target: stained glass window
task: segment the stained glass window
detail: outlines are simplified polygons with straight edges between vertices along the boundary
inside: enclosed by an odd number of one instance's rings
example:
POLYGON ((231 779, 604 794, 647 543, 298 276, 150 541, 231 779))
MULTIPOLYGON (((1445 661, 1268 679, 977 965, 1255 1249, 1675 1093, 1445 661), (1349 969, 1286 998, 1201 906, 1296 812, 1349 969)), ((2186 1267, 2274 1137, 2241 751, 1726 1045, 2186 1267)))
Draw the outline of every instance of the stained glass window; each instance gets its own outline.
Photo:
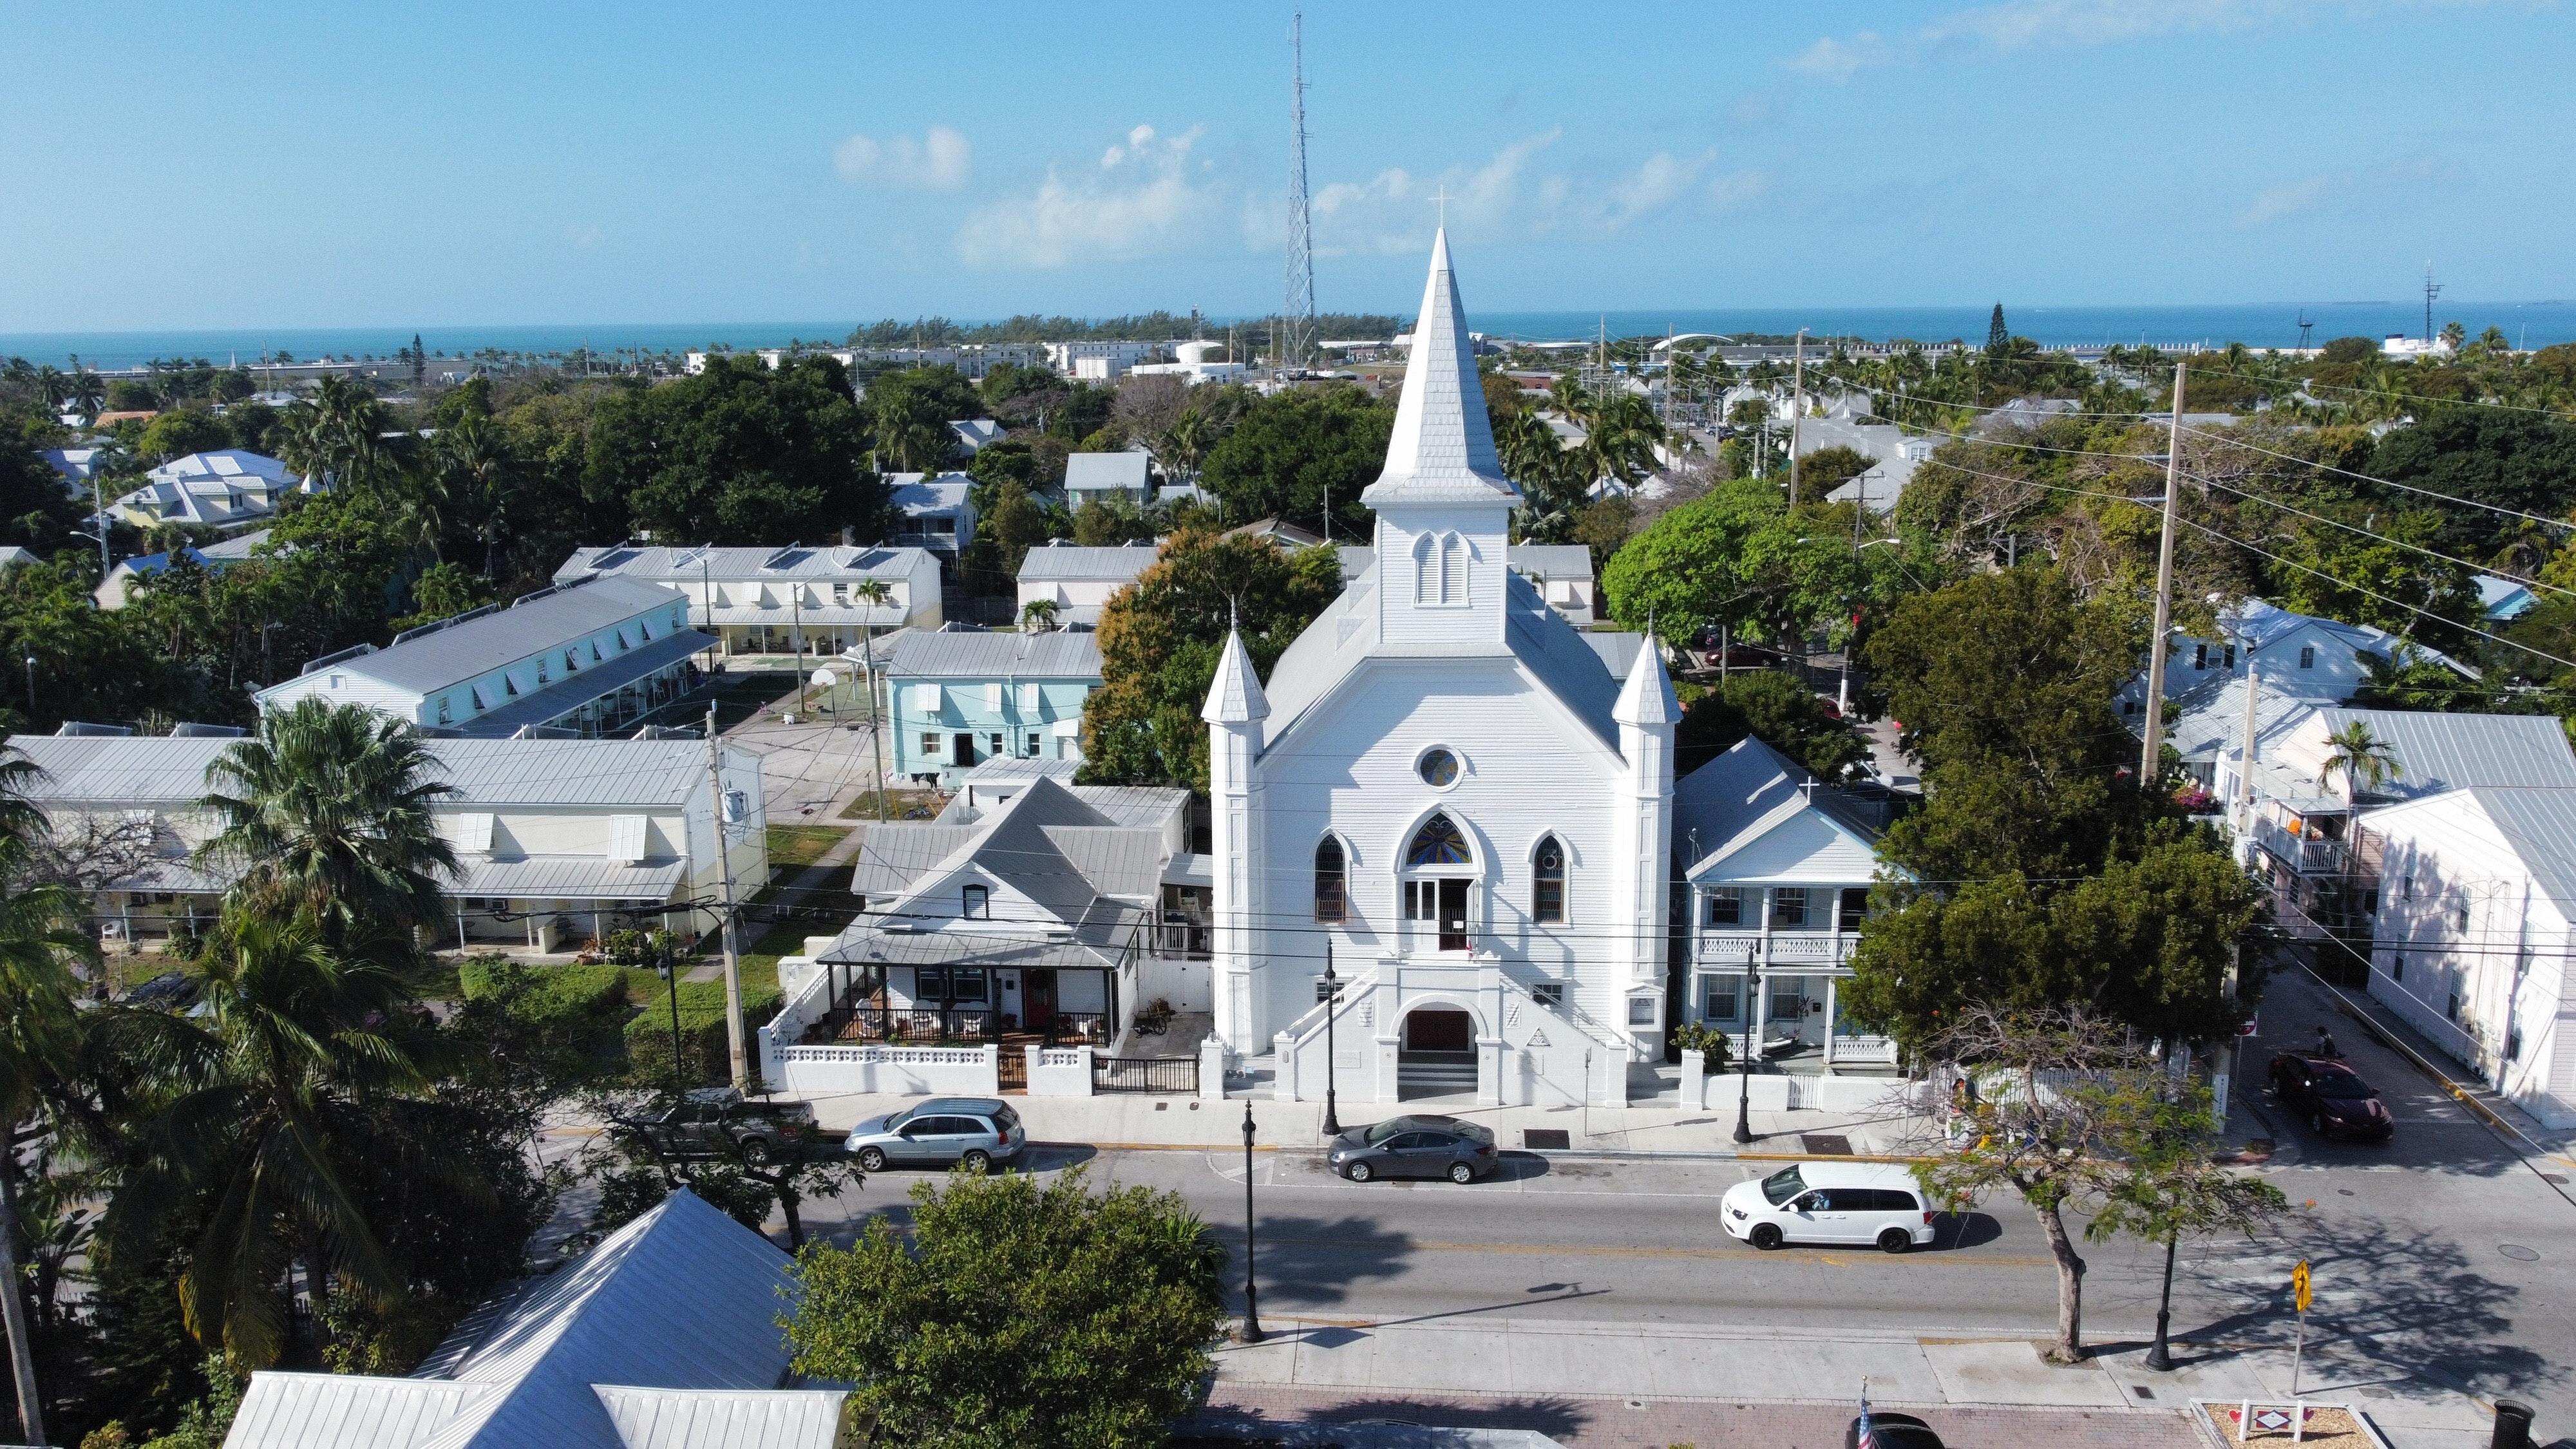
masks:
POLYGON ((1433 816, 1418 830, 1409 847, 1406 862, 1408 866, 1431 866, 1471 863, 1472 855, 1463 833, 1444 812, 1433 816))

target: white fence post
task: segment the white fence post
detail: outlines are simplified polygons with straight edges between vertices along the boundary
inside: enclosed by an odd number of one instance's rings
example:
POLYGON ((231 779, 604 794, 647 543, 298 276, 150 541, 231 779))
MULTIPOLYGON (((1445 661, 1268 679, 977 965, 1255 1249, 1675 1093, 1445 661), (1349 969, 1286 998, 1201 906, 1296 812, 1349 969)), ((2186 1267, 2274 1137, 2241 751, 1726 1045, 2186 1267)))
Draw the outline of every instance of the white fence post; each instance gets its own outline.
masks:
POLYGON ((1282 1031, 1274 1036, 1274 1098, 1280 1101, 1298 1101, 1298 1054, 1295 1040, 1289 1033, 1282 1031))
POLYGON ((999 1096, 1000 1091, 1000 1078, 998 1062, 999 1046, 994 1044, 988 1044, 981 1050, 982 1062, 986 1083, 983 1089, 985 1095, 999 1096))
POLYGON ((1679 1105, 1682 1110, 1693 1112, 1706 1110, 1706 1077, 1704 1069, 1704 1052, 1693 1049, 1684 1049, 1680 1054, 1680 1078, 1679 1105))
POLYGON ((1212 1035, 1202 1041, 1199 1058, 1199 1095, 1203 1100, 1224 1101, 1226 1091, 1225 1072, 1227 1054, 1223 1039, 1212 1035))

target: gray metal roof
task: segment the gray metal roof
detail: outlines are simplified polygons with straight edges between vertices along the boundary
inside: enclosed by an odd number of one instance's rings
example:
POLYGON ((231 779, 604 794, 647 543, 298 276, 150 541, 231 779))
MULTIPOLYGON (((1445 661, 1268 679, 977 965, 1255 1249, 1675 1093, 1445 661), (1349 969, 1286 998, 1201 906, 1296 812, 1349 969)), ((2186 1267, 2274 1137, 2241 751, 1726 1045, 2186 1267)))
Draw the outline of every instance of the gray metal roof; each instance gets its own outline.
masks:
POLYGON ((2500 715, 2328 708, 2317 711, 2329 733, 2359 721, 2391 749, 2403 773, 2368 793, 2384 799, 2407 799, 2469 787, 2543 787, 2576 789, 2576 757, 2557 719, 2547 715, 2500 715))
MULTIPOLYGON (((936 822, 892 822, 867 828, 853 875, 852 892, 866 897, 872 914, 948 919, 957 913, 946 901, 917 903, 911 898, 916 882, 972 865, 1024 893, 1043 916, 1027 924, 1076 926, 1092 915, 1100 897, 1154 898, 1168 851, 1160 820, 1132 825, 1086 801, 1076 790, 1039 775, 1007 799, 971 813, 953 810, 936 822)), ((1186 797, 1186 791, 1152 791, 1157 795, 1186 797)))
POLYGON ((840 1418, 847 1391, 838 1389, 739 1391, 669 1390, 599 1385, 593 1388, 627 1449, 834 1449, 839 1442, 840 1418))
POLYGON ((767 580, 846 580, 907 578, 919 568, 936 566, 922 549, 907 547, 792 546, 682 547, 616 545, 578 548, 553 575, 557 583, 595 575, 612 575, 658 582, 753 582, 767 580))
MULTIPOLYGON (((510 805, 554 806, 678 805, 707 790, 707 748, 702 740, 603 740, 431 739, 425 746, 458 794, 440 803, 443 810, 510 805)), ((8 739, 44 772, 27 789, 36 803, 109 808, 184 808, 206 794, 205 770, 233 741, 217 738, 20 736, 8 739)), ((730 749, 732 768, 756 767, 756 759, 730 749)))
POLYGON ((1110 580, 1131 581, 1156 561, 1160 551, 1156 545, 1086 547, 1055 544, 1028 550, 1017 576, 1021 582, 1049 580, 1110 580))
POLYGON ((585 856, 537 856, 514 860, 466 858, 462 879, 450 888, 450 895, 593 901, 666 901, 677 890, 687 875, 687 864, 675 861, 656 865, 631 865, 585 856))
POLYGON ((963 473, 944 473, 932 480, 919 473, 898 473, 886 475, 891 505, 908 515, 923 515, 950 512, 963 508, 968 501, 970 482, 963 473))
POLYGON ((1081 631, 1015 632, 970 632, 924 631, 905 636, 885 670, 892 677, 989 681, 1020 678, 1098 681, 1101 662, 1094 634, 1081 631))
POLYGON ((2485 811, 2507 843, 2531 873, 2535 883, 2565 917, 2576 922, 2576 792, 2557 789, 2521 789, 2473 787, 2466 793, 2485 811))
POLYGON ((1674 853, 1686 878, 1693 878, 1790 819, 1811 809, 1866 844, 1875 842, 1880 832, 1835 789, 1815 783, 1816 777, 1756 737, 1748 737, 1676 782, 1673 803, 1674 853))
POLYGON ((431 694, 639 617, 686 605, 679 591, 645 581, 610 576, 580 587, 566 588, 347 660, 330 667, 419 695, 431 694))
MULTIPOLYGON (((791 1357, 777 1319, 797 1288, 789 1260, 777 1248, 683 1189, 573 1262, 524 1289, 505 1312, 474 1323, 472 1341, 444 1346, 432 1359, 447 1370, 442 1378, 395 1379, 350 1375, 256 1373, 226 1441, 226 1449, 535 1449, 627 1449, 618 1423, 594 1386, 727 1391, 772 1390, 786 1375, 791 1357)), ((763 1441, 734 1440, 743 1449, 763 1441)))
POLYGON ((1127 489, 1142 490, 1147 486, 1150 457, 1141 452, 1122 451, 1109 453, 1079 452, 1068 455, 1064 489, 1069 493, 1091 490, 1127 489))

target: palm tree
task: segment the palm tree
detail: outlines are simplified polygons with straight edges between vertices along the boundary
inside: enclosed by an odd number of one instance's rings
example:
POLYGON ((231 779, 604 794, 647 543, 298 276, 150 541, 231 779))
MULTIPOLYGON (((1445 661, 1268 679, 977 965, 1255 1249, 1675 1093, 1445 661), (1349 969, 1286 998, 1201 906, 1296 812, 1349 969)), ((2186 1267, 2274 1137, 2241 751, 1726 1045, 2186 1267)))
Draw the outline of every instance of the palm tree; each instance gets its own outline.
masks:
POLYGON ((73 391, 73 379, 47 363, 38 367, 35 373, 35 385, 49 419, 57 418, 64 405, 70 401, 73 391))
POLYGON ((103 378, 93 370, 82 368, 76 372, 71 383, 70 400, 75 410, 81 415, 84 428, 95 426, 98 415, 104 410, 107 391, 103 378))
POLYGON ((435 828, 431 807, 456 789, 434 780, 439 766, 413 725, 360 707, 307 698, 290 709, 263 714, 255 734, 233 744, 206 769, 209 793, 199 802, 222 826, 198 851, 199 860, 238 871, 230 903, 271 917, 309 916, 324 941, 341 950, 363 941, 399 954, 408 953, 411 931, 439 918, 442 876, 459 870, 456 854, 435 828))
POLYGON ((447 481, 452 495, 459 495, 477 510, 482 520, 479 529, 486 546, 484 577, 496 580, 501 533, 504 525, 503 504, 511 465, 506 436, 485 414, 469 413, 438 432, 434 445, 439 469, 447 481))
POLYGON ((2340 779, 2347 802, 2357 801, 2361 784, 2375 790, 2387 781, 2402 777, 2403 769, 2391 746, 2377 737, 2366 722, 2356 719, 2327 734, 2327 753, 2315 780, 2321 789, 2340 779))
MULTIPOLYGON (((17 1193, 17 1126, 33 1113, 48 1081, 58 1080, 78 1041, 73 963, 96 963, 97 947, 85 928, 84 902, 62 885, 17 885, 0 894, 0 1143, 8 1150, 0 1165, 0 1323, 5 1323, 24 1443, 46 1443, 20 1268, 21 1229, 17 1193)), ((26 881, 30 850, 43 827, 43 816, 23 793, 37 770, 21 753, 0 746, 0 880, 26 881)))
POLYGON ((201 967, 202 1021, 172 1020, 147 1063, 169 1094, 142 1132, 136 1163, 109 1209, 100 1237, 108 1253, 139 1250, 200 1202, 212 1205, 178 1286, 184 1322, 201 1343, 220 1346, 250 1368, 274 1364, 284 1344, 286 1290, 294 1266, 302 1265, 315 1323, 323 1320, 334 1286, 346 1287, 380 1308, 399 1295, 401 1284, 347 1186, 340 1162, 372 1145, 347 1129, 347 1108, 361 1094, 418 1085, 419 1072, 380 1024, 404 999, 397 977, 380 966, 346 961, 329 949, 309 914, 282 918, 229 910, 201 967))
POLYGON ((1053 629, 1060 609, 1054 600, 1035 599, 1023 606, 1022 613, 1023 625, 1032 631, 1040 631, 1053 629))

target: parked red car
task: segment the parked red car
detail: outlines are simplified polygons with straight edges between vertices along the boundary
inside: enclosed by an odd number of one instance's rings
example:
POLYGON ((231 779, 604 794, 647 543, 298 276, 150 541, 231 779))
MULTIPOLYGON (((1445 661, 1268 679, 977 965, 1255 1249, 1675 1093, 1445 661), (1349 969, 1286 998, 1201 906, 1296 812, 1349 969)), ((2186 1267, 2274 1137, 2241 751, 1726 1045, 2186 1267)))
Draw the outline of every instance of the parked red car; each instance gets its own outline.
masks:
POLYGON ((2320 1137, 2348 1136, 2387 1141, 2393 1134, 2393 1118, 2375 1091, 2342 1059, 2286 1050, 2274 1056, 2269 1072, 2279 1102, 2304 1112, 2311 1127, 2320 1137))

